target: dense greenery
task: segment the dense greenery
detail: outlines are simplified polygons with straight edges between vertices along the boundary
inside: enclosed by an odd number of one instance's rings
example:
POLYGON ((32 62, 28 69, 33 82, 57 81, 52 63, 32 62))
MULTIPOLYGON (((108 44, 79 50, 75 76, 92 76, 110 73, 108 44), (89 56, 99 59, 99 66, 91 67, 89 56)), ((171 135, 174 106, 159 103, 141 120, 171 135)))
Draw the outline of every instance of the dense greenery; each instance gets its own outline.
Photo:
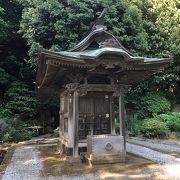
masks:
POLYGON ((145 119, 141 127, 141 131, 144 136, 149 138, 154 137, 164 137, 168 135, 168 132, 169 130, 165 123, 161 121, 159 121, 155 118, 150 118, 152 119, 145 119))
POLYGON ((176 113, 174 112, 172 113, 165 114, 161 114, 157 116, 156 115, 156 119, 158 119, 160 121, 165 122, 167 126, 169 129, 170 130, 173 132, 179 132, 180 134, 180 113, 176 113))
MULTIPOLYGON (((137 96, 127 97, 127 107, 135 112, 138 117, 139 118, 152 117, 156 115, 169 112, 171 109, 171 103, 165 95, 161 93, 152 91, 154 92, 147 92, 142 96, 137 97, 137 96)), ((129 95, 131 96, 131 94, 129 95)))
POLYGON ((27 140, 31 139, 33 135, 33 131, 29 131, 27 128, 27 124, 19 120, 19 117, 14 117, 14 119, 8 118, 6 120, 2 119, 0 121, 0 138, 1 140, 6 142, 6 141, 10 142, 14 141, 16 142, 20 141, 27 140))
POLYGON ((180 102, 179 92, 180 50, 180 30, 180 10, 179 12, 180 5, 178 0, 85 0, 5 0, 0 0, 0 116, 2 123, 7 125, 7 129, 1 132, 1 140, 7 141, 19 139, 12 134, 22 125, 24 130, 29 138, 26 127, 32 125, 52 126, 53 120, 58 118, 58 99, 56 95, 43 102, 38 101, 34 91, 34 84, 37 67, 38 52, 40 48, 52 49, 57 51, 69 49, 79 42, 90 31, 92 24, 102 11, 104 7, 108 7, 108 13, 105 19, 107 27, 122 43, 127 48, 136 55, 152 57, 167 57, 172 56, 175 58, 175 62, 165 69, 165 70, 134 86, 126 98, 126 104, 128 116, 127 123, 127 127, 134 135, 144 131, 139 129, 144 119, 149 118, 155 118, 156 121, 163 122, 170 131, 180 131, 174 127, 179 127, 179 122, 177 115, 173 118, 168 114, 169 120, 161 120, 159 116, 165 117, 160 113, 166 114, 172 110, 173 105, 180 102), (13 122, 7 119, 14 119, 16 116, 19 121, 20 126, 13 126, 13 122))
POLYGON ((163 137, 168 136, 170 132, 175 132, 179 137, 180 127, 180 113, 169 113, 165 114, 161 114, 156 116, 152 118, 145 119, 145 120, 140 128, 140 130, 143 134, 144 136, 149 137, 163 137))

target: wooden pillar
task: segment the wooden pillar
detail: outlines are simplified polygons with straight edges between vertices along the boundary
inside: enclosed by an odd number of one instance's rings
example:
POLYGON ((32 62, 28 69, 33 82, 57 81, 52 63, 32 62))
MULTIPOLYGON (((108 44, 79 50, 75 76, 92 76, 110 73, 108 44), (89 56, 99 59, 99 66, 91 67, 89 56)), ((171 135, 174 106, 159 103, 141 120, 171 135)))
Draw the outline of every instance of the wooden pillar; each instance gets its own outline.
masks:
POLYGON ((114 98, 111 94, 110 96, 110 114, 111 128, 111 134, 116 134, 115 129, 115 123, 114 110, 114 98))
POLYGON ((120 135, 124 137, 124 146, 126 150, 125 139, 125 110, 124 99, 124 95, 121 91, 121 94, 119 96, 119 114, 120 128, 120 135))
POLYGON ((73 95, 73 135, 74 139, 73 140, 73 157, 78 157, 78 126, 79 110, 79 96, 77 91, 75 91, 73 95))

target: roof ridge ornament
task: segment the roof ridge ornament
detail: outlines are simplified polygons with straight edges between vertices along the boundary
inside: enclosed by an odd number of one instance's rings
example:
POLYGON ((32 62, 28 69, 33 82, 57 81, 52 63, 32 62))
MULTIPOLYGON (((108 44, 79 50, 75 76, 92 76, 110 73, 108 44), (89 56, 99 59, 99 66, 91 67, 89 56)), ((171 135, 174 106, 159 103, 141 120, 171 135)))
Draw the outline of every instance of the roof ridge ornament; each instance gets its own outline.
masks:
POLYGON ((97 19, 96 19, 92 28, 93 31, 99 29, 107 30, 107 27, 104 25, 105 21, 104 17, 105 17, 108 11, 107 8, 104 8, 103 10, 97 19))

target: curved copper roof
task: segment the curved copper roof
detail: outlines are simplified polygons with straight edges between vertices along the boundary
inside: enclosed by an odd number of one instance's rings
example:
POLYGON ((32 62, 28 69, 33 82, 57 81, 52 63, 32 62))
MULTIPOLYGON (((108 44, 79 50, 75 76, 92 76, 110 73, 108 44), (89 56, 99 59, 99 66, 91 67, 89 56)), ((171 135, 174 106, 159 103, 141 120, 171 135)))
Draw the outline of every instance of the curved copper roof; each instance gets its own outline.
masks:
MULTIPOLYGON (((124 74, 125 76, 130 78, 128 84, 136 81, 143 78, 143 72, 146 77, 160 70, 167 64, 172 61, 172 58, 156 58, 136 57, 131 53, 118 41, 116 37, 111 34, 112 33, 107 32, 105 27, 101 25, 99 26, 97 25, 95 29, 85 38, 78 44, 75 47, 68 51, 55 52, 47 50, 41 50, 38 63, 38 71, 36 81, 38 87, 49 86, 53 83, 51 82, 58 83, 65 75, 66 69, 79 68, 83 69, 87 71, 91 68, 95 68, 101 65, 106 69, 111 68, 116 68, 123 69, 123 73, 119 73, 119 76, 124 74), (135 76, 136 73, 136 78, 131 82, 132 77, 129 76, 135 76)), ((124 83, 124 79, 122 82, 124 83)))

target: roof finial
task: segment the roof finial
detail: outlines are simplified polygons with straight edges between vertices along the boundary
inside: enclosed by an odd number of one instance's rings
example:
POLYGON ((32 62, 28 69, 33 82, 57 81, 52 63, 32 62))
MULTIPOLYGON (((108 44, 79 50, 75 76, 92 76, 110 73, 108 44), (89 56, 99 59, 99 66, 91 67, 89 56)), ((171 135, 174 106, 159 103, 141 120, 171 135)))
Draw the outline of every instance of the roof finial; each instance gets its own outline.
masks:
POLYGON ((106 26, 104 26, 105 19, 104 18, 107 13, 107 8, 104 8, 99 17, 96 19, 92 28, 92 30, 103 28, 105 30, 107 30, 106 26))
POLYGON ((100 15, 98 19, 104 19, 104 18, 107 13, 107 8, 104 8, 100 15))

